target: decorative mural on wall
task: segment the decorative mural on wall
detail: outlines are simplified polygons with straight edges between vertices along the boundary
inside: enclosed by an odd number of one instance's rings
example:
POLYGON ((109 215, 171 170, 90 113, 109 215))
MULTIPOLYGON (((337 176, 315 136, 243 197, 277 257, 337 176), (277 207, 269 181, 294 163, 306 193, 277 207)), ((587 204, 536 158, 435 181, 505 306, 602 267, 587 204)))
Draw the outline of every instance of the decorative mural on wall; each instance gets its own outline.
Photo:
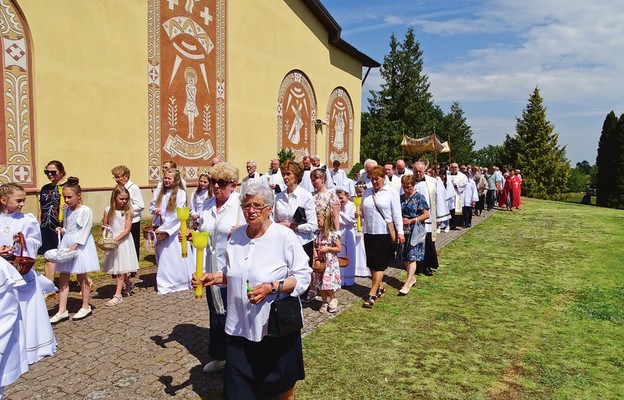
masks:
POLYGON ((160 167, 163 160, 172 159, 177 163, 184 179, 193 179, 206 170, 209 158, 216 157, 225 158, 225 73, 225 0, 149 0, 148 32, 149 142, 149 181, 155 184, 160 178, 160 167))
POLYGON ((354 127, 353 129, 354 119, 353 108, 351 100, 348 94, 344 88, 338 87, 332 91, 328 102, 326 118, 327 128, 326 154, 328 154, 328 162, 332 163, 335 159, 341 162, 341 168, 348 168, 352 167, 350 157, 353 153, 354 127))
POLYGON ((0 0, 0 20, 1 50, 0 65, 2 73, 2 80, 0 84, 3 94, 0 99, 0 182, 15 182, 27 188, 35 188, 37 184, 35 171, 34 136, 32 57, 32 43, 28 26, 25 18, 19 6, 13 0, 0 0))
POLYGON ((285 76, 281 84, 278 97, 277 120, 278 151, 285 149, 291 149, 295 155, 295 160, 300 161, 304 155, 314 154, 316 150, 315 136, 316 102, 314 91, 307 77, 300 71, 292 71, 285 76))

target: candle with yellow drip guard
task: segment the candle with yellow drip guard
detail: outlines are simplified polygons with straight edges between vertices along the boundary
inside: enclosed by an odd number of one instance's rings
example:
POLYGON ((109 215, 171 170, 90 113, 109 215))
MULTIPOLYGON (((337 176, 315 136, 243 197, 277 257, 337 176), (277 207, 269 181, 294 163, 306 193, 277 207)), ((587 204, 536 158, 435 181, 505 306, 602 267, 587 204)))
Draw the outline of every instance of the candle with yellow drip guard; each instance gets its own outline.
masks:
POLYGON ((187 222, 190 216, 190 209, 187 207, 177 207, 176 210, 177 218, 181 221, 181 225, 180 229, 181 237, 182 258, 187 258, 187 222))
POLYGON ((362 203, 362 197, 354 197, 354 199, 353 200, 356 207, 356 212, 358 213, 357 222, 357 231, 361 233, 362 232, 361 223, 361 218, 359 215, 360 211, 360 207, 362 203))
POLYGON ((200 280, 203 274, 203 267, 204 249, 207 247, 209 239, 209 233, 205 232, 193 231, 192 234, 193 244, 195 248, 196 258, 196 270, 195 275, 198 282, 198 286, 195 290, 195 298, 200 299, 202 296, 202 286, 200 280))

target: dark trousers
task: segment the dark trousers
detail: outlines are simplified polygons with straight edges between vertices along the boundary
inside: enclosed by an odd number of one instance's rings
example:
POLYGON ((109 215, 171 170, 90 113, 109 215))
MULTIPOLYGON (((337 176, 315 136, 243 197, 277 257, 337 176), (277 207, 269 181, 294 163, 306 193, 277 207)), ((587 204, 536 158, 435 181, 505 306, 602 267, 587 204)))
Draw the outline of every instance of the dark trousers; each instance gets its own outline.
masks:
MULTIPOLYGON (((226 358, 227 336, 225 332, 226 314, 218 314, 215 309, 213 296, 210 288, 206 288, 206 295, 209 311, 210 326, 208 352, 212 360, 225 360, 226 358)), ((225 308, 227 309, 227 288, 220 288, 220 294, 225 308)))
POLYGON ((462 227, 466 228, 471 226, 473 211, 473 207, 469 207, 465 206, 462 208, 463 216, 463 222, 462 227))
POLYGON ((133 238, 134 245, 136 252, 138 261, 140 259, 139 253, 140 249, 140 243, 141 231, 140 226, 141 222, 140 221, 132 223, 131 229, 131 233, 133 238))
POLYGON ((437 269, 439 266, 437 255, 437 251, 435 246, 435 242, 433 242, 431 232, 427 232, 425 239, 425 251, 424 260, 416 262, 417 266, 416 273, 423 273, 428 270, 437 269))
POLYGON ((455 214, 455 209, 451 209, 453 210, 450 210, 451 219, 449 221, 449 225, 451 229, 455 229, 457 224, 457 218, 455 214))
POLYGON ((486 198, 487 210, 489 211, 493 209, 495 201, 496 194, 496 190, 494 189, 492 189, 487 191, 486 198))

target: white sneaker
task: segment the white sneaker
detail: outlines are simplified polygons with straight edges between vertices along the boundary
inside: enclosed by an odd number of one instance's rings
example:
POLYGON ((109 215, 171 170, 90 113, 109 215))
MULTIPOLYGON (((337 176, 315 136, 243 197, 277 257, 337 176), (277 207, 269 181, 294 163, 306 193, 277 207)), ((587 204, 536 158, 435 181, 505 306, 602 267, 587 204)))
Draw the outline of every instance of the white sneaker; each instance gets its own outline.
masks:
POLYGON ((72 319, 75 320, 79 320, 84 318, 88 316, 92 313, 92 310, 90 306, 87 308, 82 308, 75 314, 74 315, 72 319))
POLYGON ((203 367, 203 371, 207 373, 210 373, 215 372, 221 370, 225 368, 226 361, 224 360, 212 360, 203 367))
POLYGON ((67 310, 65 312, 60 314, 58 313, 57 313, 53 316, 50 319, 50 323, 53 324, 60 322, 69 318, 69 314, 67 310))

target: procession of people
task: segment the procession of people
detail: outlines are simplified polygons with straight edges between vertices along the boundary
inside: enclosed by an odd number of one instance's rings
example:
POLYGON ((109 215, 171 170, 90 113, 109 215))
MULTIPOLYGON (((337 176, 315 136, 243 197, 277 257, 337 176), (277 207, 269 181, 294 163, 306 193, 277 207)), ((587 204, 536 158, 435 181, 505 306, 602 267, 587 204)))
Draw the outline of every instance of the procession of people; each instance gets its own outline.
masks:
MULTIPOLYGON (((269 309, 278 287, 283 296, 297 297, 298 303, 317 302, 310 305, 322 313, 335 313, 339 307, 336 292, 355 283, 355 276, 371 276, 371 287, 361 306, 369 309, 385 295, 384 272, 398 258, 408 274, 398 296, 406 296, 417 282, 417 275, 432 276, 439 266, 435 246, 436 236, 452 229, 470 228, 472 214, 494 209, 494 203, 509 210, 520 208, 521 177, 517 169, 503 174, 494 166, 488 169, 451 164, 449 168, 417 162, 409 169, 403 160, 379 164, 374 160, 366 160, 356 179, 349 179, 337 160, 329 172, 315 155, 299 162, 271 160, 267 174, 258 173, 255 161, 247 162, 247 176, 240 180, 237 167, 217 159, 208 174, 199 175, 193 197, 187 198, 187 186, 173 160, 163 162, 162 176, 149 205, 155 252, 157 265, 156 291, 163 295, 204 285, 210 318, 209 362, 203 369, 209 373, 225 369, 225 399, 243 396, 294 398, 294 383, 304 377, 300 333, 278 340, 268 335, 269 309), (195 275, 194 258, 181 252, 194 253, 191 231, 209 232, 209 242, 201 268, 201 276, 195 275), (178 210, 190 206, 189 220, 181 220, 178 210), (250 350, 257 355, 271 355, 269 365, 258 357, 248 358, 250 350), (272 373, 282 377, 279 384, 265 378, 272 373), (252 325, 239 319, 252 312, 252 325), (283 349, 283 356, 275 358, 275 346, 283 349), (189 227, 183 239, 181 225, 189 227), (280 257, 262 258, 264 252, 280 257)), ((33 363, 57 352, 53 326, 70 319, 67 303, 70 274, 77 274, 83 305, 71 318, 75 321, 94 315, 89 301, 93 285, 87 274, 101 269, 115 278, 115 293, 106 305, 112 307, 124 302, 134 291, 132 276, 138 269, 141 212, 145 209, 139 187, 130 180, 130 170, 122 164, 111 169, 116 186, 100 222, 83 201, 79 178, 67 177, 62 163, 53 159, 44 169, 51 182, 40 190, 40 216, 20 213, 26 197, 24 188, 10 182, 0 186, 1 233, 0 274, 7 278, 0 297, 0 316, 5 327, 0 334, 6 356, 0 375, 2 388, 15 380, 33 363), (30 268, 23 274, 16 273, 15 255, 33 257, 40 251, 46 264, 42 275, 30 268), (98 221, 114 246, 105 250, 101 267, 91 229, 98 221), (58 312, 48 318, 46 299, 58 298, 58 312), (18 346, 9 340, 23 335, 18 346)))

